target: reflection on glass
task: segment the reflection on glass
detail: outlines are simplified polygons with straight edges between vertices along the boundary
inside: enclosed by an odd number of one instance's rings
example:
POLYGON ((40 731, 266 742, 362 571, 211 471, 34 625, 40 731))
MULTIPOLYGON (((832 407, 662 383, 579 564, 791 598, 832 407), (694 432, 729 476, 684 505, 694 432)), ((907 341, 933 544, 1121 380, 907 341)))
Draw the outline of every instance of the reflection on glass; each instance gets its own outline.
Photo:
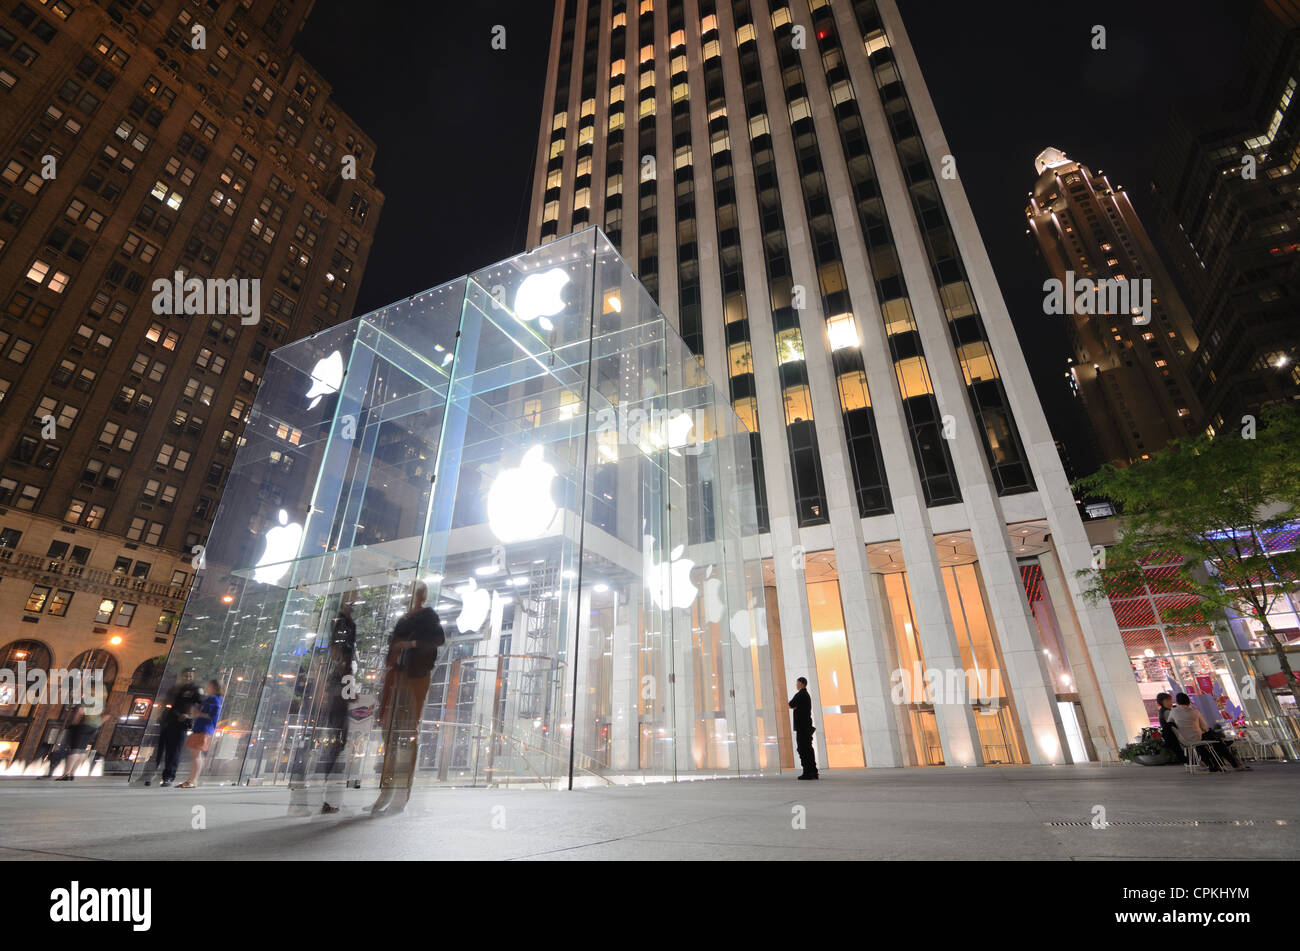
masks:
MULTIPOLYGON (((604 236, 590 228, 276 351, 271 357, 206 550, 202 592, 190 599, 161 689, 169 691, 181 666, 224 679, 230 689, 206 775, 231 782, 313 784, 310 777, 347 777, 373 787, 399 742, 418 786, 426 783, 576 785, 755 773, 779 767, 749 432, 604 236), (389 639, 420 581, 446 633, 423 703, 412 693, 395 739, 384 709, 389 639), (355 627, 354 673, 344 709, 335 693, 331 642, 347 604, 355 627)), ((151 755, 152 723, 140 759, 151 755)))

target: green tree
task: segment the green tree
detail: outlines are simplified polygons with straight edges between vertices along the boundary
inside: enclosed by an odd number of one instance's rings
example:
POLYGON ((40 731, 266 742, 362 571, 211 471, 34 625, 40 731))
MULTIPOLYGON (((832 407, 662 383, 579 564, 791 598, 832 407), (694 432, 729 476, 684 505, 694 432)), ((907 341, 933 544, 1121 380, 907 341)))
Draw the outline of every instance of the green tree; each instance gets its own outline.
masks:
POLYGON ((1201 436, 1176 440, 1147 459, 1128 467, 1107 466, 1075 484, 1078 491, 1112 500, 1122 513, 1119 540, 1095 571, 1084 571, 1087 597, 1096 602, 1107 597, 1108 591, 1141 589, 1143 564, 1169 560, 1167 554, 1174 551, 1184 559, 1175 581, 1182 590, 1199 596, 1199 601, 1167 613, 1179 625, 1210 625, 1227 607, 1258 621, 1293 691, 1298 687, 1285 650, 1268 617, 1283 596, 1300 594, 1300 554, 1292 544, 1287 551, 1266 553, 1260 543, 1300 520, 1300 412, 1288 406, 1266 409, 1257 429, 1249 416, 1240 431, 1226 429, 1215 437, 1201 436))

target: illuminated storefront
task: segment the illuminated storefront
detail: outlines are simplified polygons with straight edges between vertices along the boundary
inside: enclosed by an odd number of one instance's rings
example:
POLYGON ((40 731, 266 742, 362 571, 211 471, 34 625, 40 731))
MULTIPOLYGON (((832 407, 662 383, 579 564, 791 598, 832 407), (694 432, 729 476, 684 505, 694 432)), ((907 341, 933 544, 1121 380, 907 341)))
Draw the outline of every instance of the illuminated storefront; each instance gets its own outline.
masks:
MULTIPOLYGON (((388 635, 422 580, 447 633, 423 710, 418 782, 564 785, 762 774, 779 770, 778 735, 786 704, 773 691, 748 433, 603 234, 591 228, 285 347, 271 357, 205 552, 202 594, 190 598, 161 683, 164 701, 184 667, 225 682, 226 704, 204 777, 246 783, 285 782, 297 755, 318 744, 328 640, 343 603, 352 606, 359 663, 346 751, 353 780, 375 784, 380 738, 373 719, 388 635)), ((160 702, 140 748, 143 760, 156 743, 160 702)))
MULTIPOLYGON (((1182 558, 1171 552, 1143 566, 1143 585, 1110 589, 1110 602, 1126 646, 1133 671, 1153 726, 1158 722, 1156 696, 1161 692, 1185 692, 1209 723, 1223 722, 1287 756, 1295 756, 1300 750, 1300 707, 1296 704, 1296 691, 1286 684, 1279 660, 1256 619, 1234 612, 1212 624, 1192 625, 1176 622, 1171 612, 1199 600, 1176 580, 1182 558)), ((1300 668, 1300 619, 1293 599, 1282 593, 1269 616, 1269 624, 1286 648, 1293 671, 1300 668)), ((1261 541, 1270 552, 1293 549, 1300 530, 1289 528, 1261 541)), ((1106 539, 1113 525, 1090 527, 1099 539, 1106 539)))

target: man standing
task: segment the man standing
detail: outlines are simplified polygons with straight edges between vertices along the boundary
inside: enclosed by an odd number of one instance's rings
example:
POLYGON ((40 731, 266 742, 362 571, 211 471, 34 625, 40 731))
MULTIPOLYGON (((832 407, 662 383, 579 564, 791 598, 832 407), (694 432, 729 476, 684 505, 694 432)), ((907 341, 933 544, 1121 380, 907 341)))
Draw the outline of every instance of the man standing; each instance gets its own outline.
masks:
POLYGON ((796 736, 796 746, 803 771, 797 778, 801 780, 818 780, 819 776, 812 739, 815 732, 811 712, 811 698, 807 691, 807 678, 799 677, 796 683, 797 689, 795 695, 789 702, 789 706, 793 711, 793 726, 796 736))
POLYGON ((162 764, 162 780, 159 785, 163 787, 170 786, 174 782, 186 736, 192 724, 191 711, 201 700, 198 687, 194 680, 194 668, 186 668, 181 672, 168 704, 161 716, 155 765, 162 764))
POLYGON ((422 582, 416 585, 411 610, 397 624, 390 639, 383 693, 380 704, 384 754, 381 776, 381 794, 371 808, 371 816, 389 815, 403 811, 410 795, 418 753, 419 725, 439 647, 445 642, 445 634, 436 613, 425 605, 428 587, 422 582))

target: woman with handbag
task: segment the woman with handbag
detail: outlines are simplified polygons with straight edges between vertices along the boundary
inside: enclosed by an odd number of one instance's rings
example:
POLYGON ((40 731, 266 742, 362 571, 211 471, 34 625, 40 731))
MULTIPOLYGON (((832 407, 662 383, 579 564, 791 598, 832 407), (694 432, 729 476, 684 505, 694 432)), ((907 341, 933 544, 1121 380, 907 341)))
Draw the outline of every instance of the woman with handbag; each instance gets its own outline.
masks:
POLYGON ((223 690, 221 684, 215 679, 208 682, 207 693, 202 699, 193 723, 192 731, 185 744, 190 753, 191 761, 189 778, 175 788, 194 788, 198 785, 203 766, 203 756, 208 750, 215 731, 215 724, 219 718, 223 700, 223 690))

